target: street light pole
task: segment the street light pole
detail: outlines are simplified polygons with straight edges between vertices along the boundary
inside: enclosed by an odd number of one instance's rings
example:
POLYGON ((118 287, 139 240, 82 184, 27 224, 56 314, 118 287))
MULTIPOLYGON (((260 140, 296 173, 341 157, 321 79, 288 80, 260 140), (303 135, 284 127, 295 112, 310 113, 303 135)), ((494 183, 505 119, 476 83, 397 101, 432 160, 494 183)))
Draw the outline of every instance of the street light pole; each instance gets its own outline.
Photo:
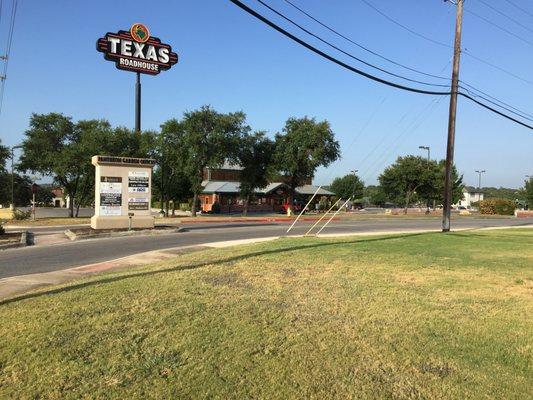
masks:
POLYGON ((351 171, 354 175, 354 179, 355 177, 354 181, 353 190, 353 194, 352 194, 355 199, 355 191, 356 187, 357 177, 356 172, 357 174, 358 170, 353 170, 351 171))
POLYGON ((479 174, 478 185, 478 189, 481 189, 481 175, 487 171, 484 170, 476 170, 475 172, 479 174))
POLYGON ((14 194, 14 150, 22 148, 22 145, 18 145, 16 146, 11 147, 11 209, 13 210, 15 209, 14 194))

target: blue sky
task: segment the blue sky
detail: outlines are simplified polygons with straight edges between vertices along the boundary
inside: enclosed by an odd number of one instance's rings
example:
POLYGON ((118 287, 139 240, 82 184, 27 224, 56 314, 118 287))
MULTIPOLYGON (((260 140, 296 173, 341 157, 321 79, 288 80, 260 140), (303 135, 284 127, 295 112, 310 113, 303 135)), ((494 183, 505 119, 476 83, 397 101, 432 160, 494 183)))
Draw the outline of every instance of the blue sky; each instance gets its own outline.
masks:
MULTIPOLYGON (((244 110, 253 129, 268 131, 271 135, 280 130, 288 117, 305 115, 329 120, 341 144, 343 158, 330 167, 318 171, 314 183, 324 184, 356 168, 367 184, 375 183, 379 173, 399 155, 422 154, 419 145, 430 145, 433 158, 445 158, 448 99, 407 93, 372 82, 324 60, 274 31, 225 0, 165 1, 52 1, 20 0, 0 122, 0 136, 4 144, 13 145, 21 141, 31 113, 62 112, 76 119, 107 118, 112 124, 134 127, 134 74, 118 70, 95 49, 96 40, 108 31, 127 29, 134 22, 145 22, 153 35, 172 45, 180 58, 178 64, 157 76, 143 76, 143 129, 158 129, 161 122, 208 103, 222 112, 244 110)), ((476 169, 487 169, 483 185, 521 187, 526 174, 533 174, 533 133, 461 99, 459 103, 455 161, 467 184, 477 184, 476 169)), ((296 4, 356 41, 394 60, 436 75, 450 76, 451 50, 419 38, 392 24, 359 0, 292 0, 296 4)), ((533 82, 533 46, 490 26, 467 12, 464 19, 463 47, 473 54, 533 82)), ((367 0, 401 23, 440 42, 453 44, 455 6, 440 0, 413 1, 367 0)), ((461 79, 525 111, 533 111, 533 86, 463 55, 461 79)), ((397 73, 424 80, 434 80, 411 73, 380 60, 341 40, 295 11, 282 0, 264 0, 345 50, 397 73)), ((533 42, 533 33, 490 10, 477 0, 469 0, 465 7, 533 42)), ((498 2, 493 5, 533 30, 533 18, 504 2, 498 2)), ((292 28, 288 28, 313 44, 357 66, 353 61, 292 28)), ((254 0, 245 0, 249 5, 283 26, 289 26, 254 0)), ((0 26, 0 48, 4 48, 7 26, 6 0, 0 26)), ((533 5, 527 0, 513 1, 533 13, 533 5)))

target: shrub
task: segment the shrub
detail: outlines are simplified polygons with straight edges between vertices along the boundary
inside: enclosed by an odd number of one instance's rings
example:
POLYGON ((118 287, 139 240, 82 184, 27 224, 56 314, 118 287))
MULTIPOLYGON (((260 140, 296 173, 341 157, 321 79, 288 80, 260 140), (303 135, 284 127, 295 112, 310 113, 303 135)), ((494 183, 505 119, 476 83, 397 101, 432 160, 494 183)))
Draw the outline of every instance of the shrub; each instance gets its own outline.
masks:
POLYGON ((479 210, 481 214, 496 215, 513 215, 516 207, 515 201, 511 200, 494 198, 485 200, 479 202, 479 210))
POLYGON ((16 209, 13 213, 13 219, 16 220, 28 220, 30 219, 32 215, 32 211, 30 210, 24 211, 16 209))
POLYGON ((4 221, 0 221, 0 236, 5 234, 5 229, 3 225, 4 223, 4 221))
POLYGON ((221 207, 219 203, 218 202, 214 202, 216 203, 213 203, 211 210, 212 213, 216 214, 220 214, 221 210, 221 207))
POLYGON ((180 203, 179 206, 179 210, 182 211, 190 211, 191 209, 191 205, 188 203, 180 203))

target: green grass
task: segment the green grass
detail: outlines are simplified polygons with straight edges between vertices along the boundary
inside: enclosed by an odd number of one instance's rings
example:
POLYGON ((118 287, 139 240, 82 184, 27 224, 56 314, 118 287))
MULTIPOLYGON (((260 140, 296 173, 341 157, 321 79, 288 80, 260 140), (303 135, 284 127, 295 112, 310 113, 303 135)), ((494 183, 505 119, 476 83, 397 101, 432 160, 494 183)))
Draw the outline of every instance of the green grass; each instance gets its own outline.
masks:
POLYGON ((264 244, 195 253, 149 267, 107 274, 0 304, 0 398, 40 398, 53 399, 106 398, 127 399, 230 398, 401 399, 532 399, 533 317, 533 229, 514 229, 443 234, 436 233, 381 237, 334 239, 284 239, 264 244))

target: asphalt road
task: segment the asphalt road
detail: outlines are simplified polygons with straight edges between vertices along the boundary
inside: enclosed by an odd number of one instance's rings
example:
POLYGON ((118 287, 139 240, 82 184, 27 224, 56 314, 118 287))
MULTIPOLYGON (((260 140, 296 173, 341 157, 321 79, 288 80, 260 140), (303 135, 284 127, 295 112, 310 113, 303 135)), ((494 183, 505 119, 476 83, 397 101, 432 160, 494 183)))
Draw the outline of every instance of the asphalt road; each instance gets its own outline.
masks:
MULTIPOLYGON (((153 236, 137 236, 86 240, 48 245, 27 247, 19 249, 0 251, 0 278, 58 270, 110 260, 148 251, 182 246, 199 245, 211 242, 255 238, 284 235, 288 227, 288 223, 210 223, 182 224, 183 232, 153 236)), ((414 219, 399 219, 343 220, 331 223, 322 233, 344 234, 358 232, 402 231, 411 230, 440 229, 440 219, 433 219, 412 218, 414 219)), ((487 219, 464 218, 453 221, 452 228, 473 228, 528 225, 533 224, 533 218, 515 219, 487 219)), ((41 227, 31 229, 37 236, 61 232, 62 228, 41 227)), ((307 222, 299 224, 290 234, 303 234, 312 223, 307 222)))

